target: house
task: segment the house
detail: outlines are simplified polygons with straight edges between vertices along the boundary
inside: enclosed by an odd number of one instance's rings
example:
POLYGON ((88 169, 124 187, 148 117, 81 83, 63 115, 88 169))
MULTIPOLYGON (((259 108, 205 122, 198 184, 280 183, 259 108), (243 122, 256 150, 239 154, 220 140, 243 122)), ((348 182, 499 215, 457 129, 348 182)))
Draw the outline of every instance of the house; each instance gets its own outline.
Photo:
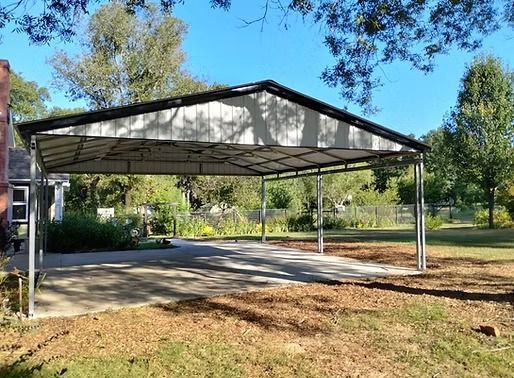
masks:
MULTIPOLYGON (((10 189, 8 214, 7 219, 9 223, 16 223, 23 227, 28 223, 28 203, 30 178, 30 157, 26 149, 18 147, 10 146, 8 157, 8 180, 10 189)), ((65 174, 51 174, 48 176, 49 192, 48 191, 49 204, 48 208, 49 214, 49 219, 58 220, 62 219, 64 208, 64 189, 69 187, 69 175, 65 174)))
MULTIPOLYGON (((7 60, 0 60, 0 223, 5 231, 12 224, 18 224, 18 237, 22 239, 26 238, 28 229, 29 211, 30 155, 24 147, 15 146, 13 126, 10 120, 9 107, 10 103, 9 64, 7 60)), ((48 193, 41 196, 42 203, 47 203, 48 219, 61 220, 64 209, 64 189, 69 186, 69 175, 57 174, 48 175, 48 193)), ((38 184, 40 177, 38 172, 38 184)))

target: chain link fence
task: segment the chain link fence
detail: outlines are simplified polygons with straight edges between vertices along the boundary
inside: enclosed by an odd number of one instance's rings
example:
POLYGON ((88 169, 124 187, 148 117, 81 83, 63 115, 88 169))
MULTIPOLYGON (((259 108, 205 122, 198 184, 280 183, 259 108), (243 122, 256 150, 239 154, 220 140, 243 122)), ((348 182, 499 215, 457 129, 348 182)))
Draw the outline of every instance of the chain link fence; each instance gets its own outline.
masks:
MULTIPOLYGON (((406 205, 389 205, 367 206, 349 206, 328 210, 324 210, 324 219, 341 219, 349 222, 354 221, 361 221, 365 224, 388 225, 406 225, 415 223, 414 210, 414 205, 410 204, 406 205)), ((177 213, 177 219, 182 221, 195 220, 202 220, 213 225, 217 224, 222 220, 231 220, 235 222, 242 220, 251 222, 260 223, 261 219, 261 210, 247 210, 225 209, 227 210, 216 212, 203 212, 177 213)), ((434 206, 429 204, 425 206, 425 210, 426 214, 438 215, 444 219, 459 223, 473 223, 475 208, 462 209, 446 206, 434 206)), ((279 218, 285 218, 299 216, 301 213, 290 211, 286 209, 266 209, 266 219, 269 221, 279 218)))

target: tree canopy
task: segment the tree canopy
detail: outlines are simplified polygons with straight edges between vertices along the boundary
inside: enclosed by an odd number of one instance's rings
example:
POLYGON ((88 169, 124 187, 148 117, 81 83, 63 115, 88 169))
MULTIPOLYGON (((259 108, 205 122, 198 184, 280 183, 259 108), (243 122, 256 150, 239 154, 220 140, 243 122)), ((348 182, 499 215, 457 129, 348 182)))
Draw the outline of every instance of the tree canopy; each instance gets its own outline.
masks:
MULTIPOLYGON (((484 37, 499 29, 503 25, 514 27, 514 3, 509 0, 494 1, 476 0, 424 0, 389 1, 377 0, 364 1, 350 0, 260 0, 263 11, 245 23, 266 22, 272 13, 278 14, 279 22, 287 29, 288 19, 299 16, 309 23, 318 24, 326 46, 335 59, 334 64, 326 67, 321 76, 325 84, 338 88, 343 99, 357 104, 369 111, 373 110, 372 95, 375 88, 383 85, 381 67, 396 61, 406 62, 416 69, 426 72, 433 70, 437 57, 448 52, 453 48, 469 51, 477 49, 484 37)), ((34 43, 47 43, 58 37, 68 41, 76 32, 77 20, 89 11, 99 0, 20 0, 0 7, 0 29, 13 24, 15 30, 27 34, 34 43), (35 1, 36 6, 27 6, 35 1)), ((133 14, 145 12, 158 6, 161 14, 169 16, 177 4, 182 4, 186 0, 118 0, 118 4, 122 4, 133 14)), ((212 7, 230 10, 232 0, 209 0, 212 7)))
POLYGON ((185 54, 180 46, 187 28, 183 22, 171 16, 160 14, 153 5, 136 13, 127 12, 127 8, 116 2, 101 7, 92 15, 82 40, 83 51, 78 56, 72 56, 62 51, 55 54, 50 62, 55 71, 54 78, 55 83, 66 90, 68 97, 73 100, 85 100, 93 110, 194 92, 207 89, 207 85, 191 76, 182 67, 185 60, 185 54))
POLYGON ((460 179, 476 183, 483 189, 486 195, 489 207, 489 227, 493 227, 493 214, 496 192, 499 186, 506 183, 514 174, 514 73, 505 68, 499 59, 489 56, 478 58, 472 63, 463 77, 456 107, 447 120, 445 127, 450 136, 454 163, 457 169, 460 179))
POLYGON ((51 98, 47 88, 39 86, 36 82, 32 81, 26 80, 20 75, 14 71, 11 71, 10 78, 10 97, 11 109, 14 123, 18 123, 44 117, 47 112, 46 102, 51 98))

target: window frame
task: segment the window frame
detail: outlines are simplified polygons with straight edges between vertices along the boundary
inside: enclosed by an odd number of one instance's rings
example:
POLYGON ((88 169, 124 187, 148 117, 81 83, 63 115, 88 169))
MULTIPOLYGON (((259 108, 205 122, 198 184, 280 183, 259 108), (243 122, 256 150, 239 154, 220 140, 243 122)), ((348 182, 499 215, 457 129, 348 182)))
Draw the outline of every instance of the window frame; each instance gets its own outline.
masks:
POLYGON ((12 201, 11 205, 12 217, 12 222, 28 222, 29 202, 29 187, 27 186, 13 186, 12 191, 12 201), (22 219, 15 219, 14 216, 15 218, 14 206, 21 206, 21 205, 25 206, 25 217, 22 219), (24 194, 25 201, 14 201, 14 192, 17 190, 23 190, 25 195, 24 194))

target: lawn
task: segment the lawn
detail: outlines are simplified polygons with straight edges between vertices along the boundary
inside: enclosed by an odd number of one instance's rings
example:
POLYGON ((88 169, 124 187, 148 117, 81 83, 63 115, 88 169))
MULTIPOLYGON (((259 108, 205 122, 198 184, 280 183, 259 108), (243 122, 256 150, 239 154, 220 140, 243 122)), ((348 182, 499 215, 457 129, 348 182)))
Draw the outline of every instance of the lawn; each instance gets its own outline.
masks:
MULTIPOLYGON (((252 377, 383 376, 462 377, 514 377, 514 230, 493 230, 454 229, 428 232, 429 273, 413 277, 395 277, 364 281, 319 283, 256 291, 249 293, 74 317, 5 324, 1 327, 0 350, 0 376, 129 377, 154 376, 252 377), (482 324, 494 325, 500 329, 500 337, 485 336, 475 330, 482 324)), ((360 230, 328 234, 325 253, 365 260, 411 266, 415 263, 413 233, 407 230, 360 230)), ((316 247, 312 234, 299 234, 271 242, 312 250, 316 247)))

